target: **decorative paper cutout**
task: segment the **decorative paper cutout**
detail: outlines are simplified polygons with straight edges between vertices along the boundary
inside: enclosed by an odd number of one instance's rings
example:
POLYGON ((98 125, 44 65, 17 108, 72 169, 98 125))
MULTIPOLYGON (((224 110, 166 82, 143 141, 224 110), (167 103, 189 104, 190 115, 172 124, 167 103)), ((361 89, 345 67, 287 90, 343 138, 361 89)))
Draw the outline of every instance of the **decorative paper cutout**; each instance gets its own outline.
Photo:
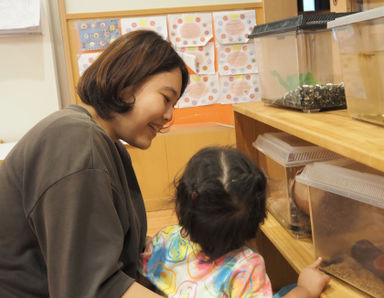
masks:
POLYGON ((81 51, 89 51, 105 49, 107 46, 120 36, 119 24, 118 19, 113 19, 109 20, 105 20, 83 21, 78 21, 78 30, 80 41, 81 51))
POLYGON ((84 72, 97 58, 101 53, 102 52, 98 52, 94 53, 89 53, 79 54, 78 57, 78 65, 80 77, 84 72))
POLYGON ((168 15, 168 20, 170 40, 174 46, 179 47, 202 46, 206 45, 213 37, 212 26, 212 19, 210 13, 195 13, 193 14, 178 14, 168 15))
POLYGON ((215 38, 217 42, 223 44, 246 43, 248 42, 248 35, 252 32, 253 28, 256 24, 256 15, 254 10, 243 10, 241 11, 236 11, 228 12, 230 11, 220 12, 213 12, 213 16, 215 29, 215 38))
POLYGON ((192 70, 192 73, 195 74, 197 73, 197 59, 195 55, 189 54, 185 52, 178 51, 179 56, 183 59, 184 63, 187 65, 190 70, 192 70))
POLYGON ((261 99, 258 75, 256 74, 244 74, 246 75, 226 76, 220 76, 220 91, 221 89, 220 103, 225 104, 230 104, 234 103, 252 101, 256 101, 261 99))
POLYGON ((151 30, 156 32, 160 35, 166 40, 168 39, 168 34, 167 27, 166 16, 146 16, 148 17, 134 18, 122 18, 120 21, 122 34, 126 34, 126 33, 140 29, 144 29, 151 30))
POLYGON ((219 99, 219 83, 217 75, 202 75, 204 76, 196 75, 191 75, 189 83, 183 95, 178 102, 178 108, 191 107, 204 105, 215 104, 219 99))
POLYGON ((192 47, 181 48, 177 50, 186 63, 195 73, 200 74, 215 74, 214 55, 214 42, 209 42, 206 46, 192 47), (187 55, 192 55, 196 58, 192 61, 183 57, 187 55))
POLYGON ((218 72, 222 75, 232 75, 239 74, 254 73, 258 72, 256 60, 255 47, 253 43, 246 44, 226 45, 219 45, 217 49, 218 51, 218 72))

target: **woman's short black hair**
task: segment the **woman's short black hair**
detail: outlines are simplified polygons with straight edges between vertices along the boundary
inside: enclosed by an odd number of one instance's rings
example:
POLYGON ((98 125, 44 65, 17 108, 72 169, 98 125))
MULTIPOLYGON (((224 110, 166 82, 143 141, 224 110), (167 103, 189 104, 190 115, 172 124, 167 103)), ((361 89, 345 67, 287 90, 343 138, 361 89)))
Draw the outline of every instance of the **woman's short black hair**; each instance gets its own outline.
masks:
POLYGON ((124 101, 121 97, 122 92, 125 88, 126 96, 134 95, 135 90, 149 77, 162 72, 171 71, 176 68, 181 69, 182 79, 181 97, 188 83, 189 77, 188 71, 184 62, 168 41, 164 40, 160 35, 153 31, 145 30, 138 30, 123 35, 110 44, 90 66, 86 70, 80 78, 77 88, 78 95, 83 102, 93 107, 101 118, 108 119, 112 118, 112 113, 124 113, 128 111, 133 107, 134 101, 130 102, 124 101))
POLYGON ((228 252, 243 246, 246 241, 255 237, 260 225, 264 220, 266 216, 266 177, 256 164, 238 150, 230 147, 207 147, 196 153, 189 161, 182 176, 176 182, 176 211, 184 236, 188 235, 191 241, 199 244, 206 255, 213 261, 228 252))

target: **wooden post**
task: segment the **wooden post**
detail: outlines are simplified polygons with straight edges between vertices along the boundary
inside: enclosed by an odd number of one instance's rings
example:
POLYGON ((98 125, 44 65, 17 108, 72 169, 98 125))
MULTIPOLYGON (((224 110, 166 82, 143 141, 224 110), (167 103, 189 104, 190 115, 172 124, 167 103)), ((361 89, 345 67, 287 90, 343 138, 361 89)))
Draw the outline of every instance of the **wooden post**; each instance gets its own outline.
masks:
POLYGON ((364 11, 382 6, 384 5, 384 1, 382 0, 330 0, 330 8, 331 12, 353 12, 364 11))
POLYGON ((276 21, 296 16, 298 15, 297 0, 264 0, 264 15, 265 23, 276 21))

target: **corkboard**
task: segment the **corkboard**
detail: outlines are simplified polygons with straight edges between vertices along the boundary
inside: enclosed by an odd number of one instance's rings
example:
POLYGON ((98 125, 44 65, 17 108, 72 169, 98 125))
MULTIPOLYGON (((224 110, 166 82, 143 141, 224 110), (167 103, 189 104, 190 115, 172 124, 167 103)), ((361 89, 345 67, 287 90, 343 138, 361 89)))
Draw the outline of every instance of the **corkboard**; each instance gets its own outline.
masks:
MULTIPOLYGON (((65 0, 59 0, 59 5, 64 43, 64 47, 69 85, 70 97, 70 102, 75 104, 81 102, 76 93, 76 85, 79 78, 79 72, 77 60, 77 55, 81 53, 77 27, 77 21, 81 21, 101 19, 108 19, 128 17, 159 16, 177 13, 184 13, 207 12, 238 10, 255 10, 258 24, 264 23, 264 6, 263 2, 251 3, 240 3, 220 5, 199 6, 153 9, 106 12, 85 13, 67 14, 65 8, 65 0)), ((175 109, 173 124, 188 124, 210 122, 215 122, 224 124, 233 125, 233 116, 232 105, 228 104, 215 104, 213 105, 202 106, 187 108, 175 109)))

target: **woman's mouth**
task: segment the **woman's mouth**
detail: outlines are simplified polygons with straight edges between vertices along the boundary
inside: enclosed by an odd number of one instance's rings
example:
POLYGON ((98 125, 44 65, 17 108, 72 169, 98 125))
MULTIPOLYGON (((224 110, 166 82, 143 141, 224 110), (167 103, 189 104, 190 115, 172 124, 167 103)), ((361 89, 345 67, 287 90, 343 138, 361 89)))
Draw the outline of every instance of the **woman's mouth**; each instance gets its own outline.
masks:
POLYGON ((151 123, 147 125, 152 128, 155 132, 156 133, 160 132, 160 130, 161 130, 163 126, 161 125, 162 126, 155 124, 151 123))

